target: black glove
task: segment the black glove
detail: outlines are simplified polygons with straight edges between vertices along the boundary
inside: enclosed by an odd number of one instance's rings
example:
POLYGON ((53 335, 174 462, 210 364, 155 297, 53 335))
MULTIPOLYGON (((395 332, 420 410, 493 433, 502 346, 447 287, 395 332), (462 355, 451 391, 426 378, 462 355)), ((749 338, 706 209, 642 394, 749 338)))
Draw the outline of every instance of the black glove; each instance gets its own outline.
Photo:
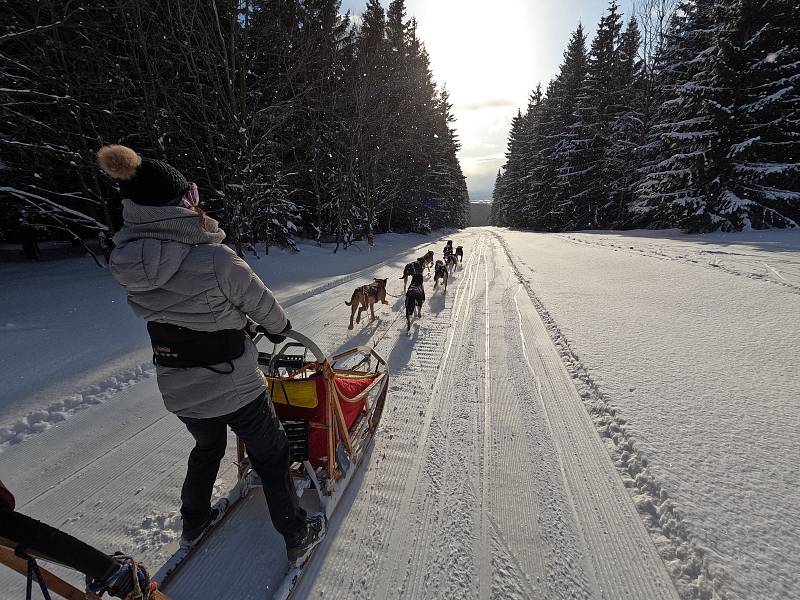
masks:
POLYGON ((268 340, 275 344, 279 344, 284 342, 286 340, 286 336, 282 334, 287 332, 291 330, 291 323, 287 318, 287 323, 285 327, 281 333, 277 334, 266 332, 264 333, 268 340))

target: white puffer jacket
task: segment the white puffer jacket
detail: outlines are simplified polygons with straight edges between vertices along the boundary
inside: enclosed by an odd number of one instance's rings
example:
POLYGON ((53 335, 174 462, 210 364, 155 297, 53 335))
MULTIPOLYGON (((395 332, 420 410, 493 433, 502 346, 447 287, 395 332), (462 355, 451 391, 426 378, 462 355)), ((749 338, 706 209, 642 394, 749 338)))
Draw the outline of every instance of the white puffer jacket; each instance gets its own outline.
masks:
MULTIPOLYGON (((176 207, 144 207, 125 200, 123 216, 126 225, 114 238, 117 245, 111 256, 111 271, 116 280, 126 289, 129 303, 137 315, 145 320, 167 323, 201 331, 244 328, 248 316, 270 332, 279 333, 285 329, 288 321, 284 312, 270 291, 248 265, 228 247, 220 243, 225 237, 213 219, 208 218, 206 230, 200 229, 198 217, 192 210, 176 207)), ((202 367, 182 369, 157 366, 158 384, 167 409, 180 416, 199 418, 215 417, 232 412, 257 398, 267 388, 257 364, 257 350, 247 338, 244 355, 233 361, 233 372, 223 375, 202 367)), ((218 371, 229 371, 229 365, 216 365, 218 371)))

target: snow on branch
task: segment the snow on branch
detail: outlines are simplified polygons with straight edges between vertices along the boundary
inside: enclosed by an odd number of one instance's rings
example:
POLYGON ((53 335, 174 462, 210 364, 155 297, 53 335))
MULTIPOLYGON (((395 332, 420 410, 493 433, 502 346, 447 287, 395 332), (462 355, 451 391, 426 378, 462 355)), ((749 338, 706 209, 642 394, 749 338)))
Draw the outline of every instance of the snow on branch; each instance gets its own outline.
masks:
POLYGON ((14 197, 36 207, 43 213, 53 212, 73 219, 81 224, 105 231, 108 231, 108 227, 90 216, 52 201, 40 195, 31 193, 17 188, 9 187, 0 187, 0 194, 4 193, 14 197))

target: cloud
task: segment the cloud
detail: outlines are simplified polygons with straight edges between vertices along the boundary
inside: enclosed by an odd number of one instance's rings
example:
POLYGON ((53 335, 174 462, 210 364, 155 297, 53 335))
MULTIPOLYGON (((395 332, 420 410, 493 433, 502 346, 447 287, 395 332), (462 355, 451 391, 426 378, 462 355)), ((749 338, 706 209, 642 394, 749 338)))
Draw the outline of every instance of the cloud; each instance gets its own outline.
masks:
POLYGON ((505 108, 515 106, 518 104, 515 100, 508 98, 491 98, 487 99, 455 105, 455 109, 465 111, 478 110, 490 108, 505 108))
POLYGON ((460 156, 460 162, 464 173, 467 178, 469 191, 471 200, 476 201, 481 201, 490 200, 497 172, 500 167, 504 162, 505 158, 503 154, 495 153, 497 154, 486 154, 478 156, 460 156))
POLYGON ((495 164, 499 161, 505 160, 504 154, 499 153, 495 154, 480 156, 468 157, 464 157, 464 159, 477 163, 487 163, 487 162, 495 164))

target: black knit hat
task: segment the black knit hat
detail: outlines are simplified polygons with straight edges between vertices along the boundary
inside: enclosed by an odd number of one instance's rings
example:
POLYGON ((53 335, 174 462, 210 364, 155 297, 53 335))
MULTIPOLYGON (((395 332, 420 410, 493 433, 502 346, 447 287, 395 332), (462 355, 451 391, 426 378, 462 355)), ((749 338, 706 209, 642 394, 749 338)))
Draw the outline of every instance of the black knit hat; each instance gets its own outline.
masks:
POLYGON ((189 183, 185 177, 173 167, 165 162, 141 157, 130 148, 119 145, 109 145, 100 149, 97 155, 99 164, 108 175, 118 180, 123 195, 137 204, 147 206, 174 206, 179 204, 181 197, 188 189, 189 183))

